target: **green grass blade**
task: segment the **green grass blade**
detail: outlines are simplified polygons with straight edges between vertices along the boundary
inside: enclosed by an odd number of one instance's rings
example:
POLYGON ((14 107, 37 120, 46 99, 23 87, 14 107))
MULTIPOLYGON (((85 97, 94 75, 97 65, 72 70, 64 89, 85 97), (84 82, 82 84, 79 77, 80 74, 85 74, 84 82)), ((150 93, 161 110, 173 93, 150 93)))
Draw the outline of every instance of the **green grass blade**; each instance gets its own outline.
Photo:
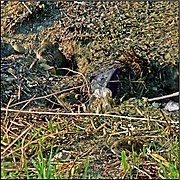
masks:
POLYGON ((128 168, 128 165, 126 156, 126 152, 124 151, 122 151, 121 154, 122 159, 122 163, 125 173, 128 168))
POLYGON ((53 124, 51 120, 50 119, 49 124, 50 133, 53 133, 53 124))
POLYGON ((90 159, 89 156, 86 160, 85 169, 83 177, 83 179, 87 179, 89 167, 89 163, 90 159))
POLYGON ((30 179, 29 174, 27 163, 27 161, 25 157, 24 160, 24 165, 26 176, 27 179, 30 179))

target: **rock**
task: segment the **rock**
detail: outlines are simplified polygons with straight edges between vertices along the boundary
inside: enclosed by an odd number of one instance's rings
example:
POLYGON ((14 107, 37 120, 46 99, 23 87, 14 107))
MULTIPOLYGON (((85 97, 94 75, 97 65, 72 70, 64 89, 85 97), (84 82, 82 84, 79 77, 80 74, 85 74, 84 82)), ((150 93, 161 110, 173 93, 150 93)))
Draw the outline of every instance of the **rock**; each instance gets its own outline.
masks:
POLYGON ((15 51, 22 54, 26 53, 26 49, 24 47, 17 43, 16 43, 13 45, 12 46, 14 50, 15 51))
POLYGON ((165 59, 168 60, 171 58, 170 52, 169 54, 168 52, 165 56, 165 59))
POLYGON ((58 45, 56 44, 54 44, 47 40, 44 40, 41 44, 40 48, 37 50, 36 55, 39 64, 44 63, 45 63, 49 66, 54 66, 54 67, 56 70, 57 74, 64 75, 67 73, 67 70, 62 70, 59 68, 70 68, 69 62, 64 55, 58 48, 58 45))
POLYGON ((11 44, 3 42, 2 40, 1 43, 1 58, 3 58, 9 56, 14 53, 14 50, 12 46, 11 45, 11 44))
POLYGON ((179 109, 179 103, 173 101, 169 101, 166 105, 164 109, 171 112, 172 111, 178 111, 179 109))
POLYGON ((54 66, 50 66, 45 63, 41 63, 40 66, 41 67, 45 70, 51 72, 52 74, 56 74, 56 71, 54 66))
POLYGON ((113 68, 109 70, 94 77, 92 81, 91 82, 91 87, 94 93, 96 89, 109 88, 112 92, 112 97, 114 98, 117 94, 119 86, 118 78, 121 71, 120 68, 113 68))
POLYGON ((94 112, 98 114, 99 113, 106 113, 110 112, 113 106, 113 102, 114 102, 112 98, 112 93, 110 89, 108 88, 103 88, 101 89, 96 89, 94 93, 92 95, 89 101, 89 103, 87 107, 88 111, 90 112, 94 112))

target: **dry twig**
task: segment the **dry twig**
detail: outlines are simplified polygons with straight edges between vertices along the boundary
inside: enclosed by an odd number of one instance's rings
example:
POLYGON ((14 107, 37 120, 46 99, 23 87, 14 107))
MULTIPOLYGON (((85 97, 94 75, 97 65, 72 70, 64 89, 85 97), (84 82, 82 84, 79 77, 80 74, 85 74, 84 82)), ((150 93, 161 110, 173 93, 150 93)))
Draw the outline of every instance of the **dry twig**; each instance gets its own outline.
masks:
POLYGON ((31 15, 32 13, 32 12, 25 3, 26 2, 22 2, 22 3, 27 10, 28 10, 31 15))
POLYGON ((29 127, 23 132, 10 144, 1 154, 2 156, 14 143, 15 145, 15 142, 19 140, 23 135, 29 131, 30 128, 31 130, 32 126, 29 127))
POLYGON ((159 97, 151 98, 153 99, 148 99, 149 102, 152 101, 160 100, 169 98, 179 96, 179 92, 177 92, 167 95, 159 97))
MULTIPOLYGON (((166 121, 157 120, 153 119, 146 118, 136 117, 122 116, 118 115, 106 114, 88 113, 65 113, 47 112, 31 111, 20 111, 22 112, 20 113, 36 114, 53 115, 57 115, 72 116, 96 116, 109 117, 118 118, 132 120, 132 119, 136 120, 149 121, 149 120, 155 122, 167 123, 166 122, 166 121)), ((8 110, 5 108, 1 108, 1 111, 17 112, 18 112, 21 110, 9 109, 8 110)), ((172 121, 171 123, 176 124, 180 123, 177 121, 172 121)))

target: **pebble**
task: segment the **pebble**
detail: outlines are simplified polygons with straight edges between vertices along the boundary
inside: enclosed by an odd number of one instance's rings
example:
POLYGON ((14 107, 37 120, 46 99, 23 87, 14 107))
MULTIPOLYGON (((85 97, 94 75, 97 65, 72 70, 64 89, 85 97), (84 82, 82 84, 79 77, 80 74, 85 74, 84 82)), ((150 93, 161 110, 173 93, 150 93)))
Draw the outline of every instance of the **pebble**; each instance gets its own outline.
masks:
POLYGON ((171 112, 172 111, 178 111, 179 109, 179 103, 173 101, 169 101, 166 105, 164 109, 171 112))
POLYGON ((156 102, 154 102, 153 101, 152 106, 156 108, 160 107, 161 104, 156 102))
POLYGON ((13 48, 16 52, 24 54, 26 51, 26 49, 19 44, 15 43, 16 44, 12 45, 13 48))
POLYGON ((10 68, 8 69, 8 73, 13 74, 17 73, 16 72, 14 69, 10 68))

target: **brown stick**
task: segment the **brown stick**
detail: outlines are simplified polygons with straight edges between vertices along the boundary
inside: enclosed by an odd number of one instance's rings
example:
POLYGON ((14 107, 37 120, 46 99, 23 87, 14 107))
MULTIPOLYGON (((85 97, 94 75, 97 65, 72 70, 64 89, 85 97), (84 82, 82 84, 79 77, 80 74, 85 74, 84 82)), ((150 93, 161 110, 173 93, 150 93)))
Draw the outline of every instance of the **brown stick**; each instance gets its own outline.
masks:
MULTIPOLYGON (((136 120, 140 120, 149 121, 149 120, 155 122, 159 122, 166 123, 166 121, 157 120, 148 118, 132 117, 124 116, 116 115, 108 114, 104 114, 88 113, 67 113, 51 112, 46 112, 30 111, 21 111, 21 113, 37 114, 53 115, 57 115, 72 116, 96 116, 111 117, 116 118, 127 119, 132 120, 132 119, 136 120)), ((1 108, 1 111, 12 112, 19 112, 19 110, 11 109, 1 108)), ((170 123, 178 124, 179 122, 180 121, 175 122, 177 121, 173 121, 170 123)))

